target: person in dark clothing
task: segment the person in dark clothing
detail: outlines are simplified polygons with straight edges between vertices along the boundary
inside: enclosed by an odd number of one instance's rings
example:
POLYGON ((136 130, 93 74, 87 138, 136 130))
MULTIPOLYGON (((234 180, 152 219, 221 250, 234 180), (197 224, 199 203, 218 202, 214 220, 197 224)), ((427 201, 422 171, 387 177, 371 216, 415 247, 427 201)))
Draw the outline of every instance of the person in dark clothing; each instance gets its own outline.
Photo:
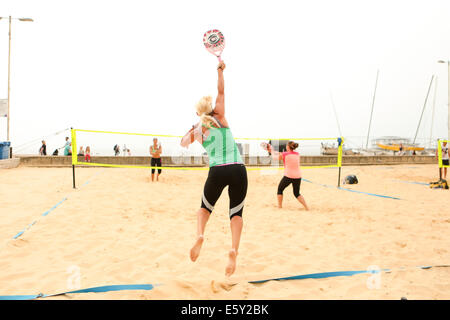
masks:
POLYGON ((46 150, 46 143, 43 139, 42 144, 42 145, 39 150, 39 154, 42 156, 46 156, 47 155, 46 150))

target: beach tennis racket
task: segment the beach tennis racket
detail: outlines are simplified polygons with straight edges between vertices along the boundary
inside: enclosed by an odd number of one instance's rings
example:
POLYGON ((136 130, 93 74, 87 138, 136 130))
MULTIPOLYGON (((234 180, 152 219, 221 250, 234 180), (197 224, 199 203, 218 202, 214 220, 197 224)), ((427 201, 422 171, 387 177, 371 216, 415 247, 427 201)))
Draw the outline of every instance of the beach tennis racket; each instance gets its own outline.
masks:
POLYGON ((207 50, 218 58, 219 62, 222 62, 221 55, 225 47, 225 40, 223 34, 219 30, 215 29, 214 30, 210 30, 205 33, 203 37, 203 42, 207 50))
POLYGON ((260 145, 264 150, 269 151, 269 144, 264 142, 263 141, 260 145))

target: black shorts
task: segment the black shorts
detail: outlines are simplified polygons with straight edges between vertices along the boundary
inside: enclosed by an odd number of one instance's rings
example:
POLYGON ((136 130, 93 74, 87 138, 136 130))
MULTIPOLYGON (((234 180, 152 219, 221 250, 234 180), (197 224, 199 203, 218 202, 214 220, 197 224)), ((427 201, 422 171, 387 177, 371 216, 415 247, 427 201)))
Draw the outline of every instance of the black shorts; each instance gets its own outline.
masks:
POLYGON ((300 190, 301 178, 289 178, 285 176, 283 176, 278 186, 278 190, 277 193, 278 195, 282 195, 285 188, 289 186, 292 182, 294 196, 297 198, 299 195, 300 197, 300 190))
POLYGON ((228 185, 228 192, 230 201, 229 208, 229 215, 230 219, 237 215, 242 217, 243 208, 248 186, 247 173, 245 166, 242 164, 231 164, 233 165, 217 166, 211 167, 208 174, 208 177, 205 183, 200 207, 205 209, 211 213, 224 188, 228 185))
MULTIPOLYGON (((162 166, 161 162, 161 158, 151 158, 151 166, 154 167, 160 167, 162 166)), ((155 170, 155 168, 152 168, 151 171, 152 174, 154 174, 155 170)), ((162 170, 160 169, 158 169, 158 174, 161 174, 162 170)))
POLYGON ((449 165, 449 159, 442 159, 442 165, 447 166, 449 165))

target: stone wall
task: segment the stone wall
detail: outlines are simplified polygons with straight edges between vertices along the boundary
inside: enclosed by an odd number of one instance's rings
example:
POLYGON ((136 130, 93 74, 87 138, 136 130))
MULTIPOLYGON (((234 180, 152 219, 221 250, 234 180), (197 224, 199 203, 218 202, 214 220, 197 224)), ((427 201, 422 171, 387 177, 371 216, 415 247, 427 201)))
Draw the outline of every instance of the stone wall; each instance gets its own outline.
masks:
POLYGON ((0 169, 9 169, 18 167, 20 163, 20 159, 18 158, 12 158, 10 159, 4 159, 0 160, 0 169))

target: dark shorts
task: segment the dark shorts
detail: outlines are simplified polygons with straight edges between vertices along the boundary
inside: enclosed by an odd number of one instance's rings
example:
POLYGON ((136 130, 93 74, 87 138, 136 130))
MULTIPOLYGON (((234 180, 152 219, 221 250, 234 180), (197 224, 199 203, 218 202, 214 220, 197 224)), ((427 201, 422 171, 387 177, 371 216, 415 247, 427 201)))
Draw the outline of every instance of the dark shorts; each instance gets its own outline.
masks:
POLYGON ((449 159, 442 159, 442 165, 448 166, 449 164, 449 159))
POLYGON ((233 165, 219 166, 215 166, 210 168, 204 187, 201 204, 201 208, 205 209, 211 213, 224 188, 228 185, 228 192, 230 201, 229 208, 229 215, 230 219, 237 215, 242 217, 242 215, 248 184, 246 168, 243 164, 231 164, 233 165))
POLYGON ((292 182, 294 196, 297 198, 299 195, 300 197, 300 190, 301 178, 289 178, 285 176, 283 176, 278 186, 277 194, 280 195, 282 195, 285 188, 289 186, 292 182))
MULTIPOLYGON (((151 166, 154 167, 160 167, 162 166, 161 162, 161 158, 151 158, 151 166)), ((155 168, 152 168, 151 171, 152 175, 155 171, 155 168)), ((160 169, 158 169, 158 174, 161 174, 162 170, 160 169)))

